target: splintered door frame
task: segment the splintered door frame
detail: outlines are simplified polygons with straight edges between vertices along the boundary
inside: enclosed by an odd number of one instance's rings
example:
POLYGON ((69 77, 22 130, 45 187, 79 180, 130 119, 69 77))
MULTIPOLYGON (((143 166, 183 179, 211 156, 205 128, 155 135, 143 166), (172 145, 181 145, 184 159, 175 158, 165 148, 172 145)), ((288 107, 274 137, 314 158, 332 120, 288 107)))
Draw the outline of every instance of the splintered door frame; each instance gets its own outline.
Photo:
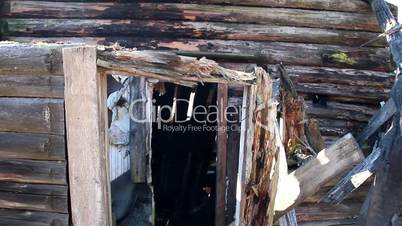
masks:
MULTIPOLYGON (((90 225, 105 226, 112 226, 112 219, 110 182, 108 166, 107 110, 106 106, 107 92, 107 75, 115 74, 133 76, 140 76, 150 79, 156 79, 186 86, 194 86, 198 83, 218 83, 218 105, 227 105, 227 90, 228 84, 243 85, 246 95, 245 99, 255 100, 256 74, 236 71, 223 68, 213 61, 203 58, 199 60, 192 57, 180 56, 173 52, 98 49, 94 46, 67 47, 63 49, 63 63, 65 78, 65 103, 67 139, 72 222, 74 226, 86 226, 90 225)), ((217 132, 218 157, 217 162, 217 192, 215 226, 225 226, 226 180, 226 166, 227 136, 226 132, 217 132)), ((253 129, 249 130, 249 126, 253 126, 249 116, 249 120, 242 121, 239 166, 239 170, 246 171, 251 151, 253 129)), ((237 202, 236 220, 238 226, 241 216, 240 202, 244 202, 244 180, 242 171, 238 179, 237 194, 241 196, 241 201, 237 202)), ((243 111, 253 115, 254 105, 245 100, 242 107, 247 109, 243 111)), ((226 126, 226 120, 218 120, 218 127, 226 126)))

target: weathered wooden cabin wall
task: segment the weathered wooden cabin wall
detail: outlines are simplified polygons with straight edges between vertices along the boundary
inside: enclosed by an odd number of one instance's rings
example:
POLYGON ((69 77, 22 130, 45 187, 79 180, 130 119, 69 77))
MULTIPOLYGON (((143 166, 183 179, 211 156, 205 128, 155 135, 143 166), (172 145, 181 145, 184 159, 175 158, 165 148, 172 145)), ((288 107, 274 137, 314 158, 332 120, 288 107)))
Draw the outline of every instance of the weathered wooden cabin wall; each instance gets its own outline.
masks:
POLYGON ((61 60, 61 48, 54 46, 34 46, 0 43, 0 225, 15 226, 29 225, 46 226, 69 226, 69 215, 65 138, 64 109, 63 95, 64 91, 64 81, 61 60))
MULTIPOLYGON (((358 47, 378 35, 379 29, 376 19, 368 5, 363 0, 286 0, 282 1, 272 0, 197 0, 121 1, 91 0, 41 1, 5 0, 1 10, 3 19, 1 27, 4 39, 23 41, 65 41, 109 44, 117 42, 124 46, 142 49, 155 49, 174 50, 186 55, 197 56, 205 56, 223 63, 228 67, 247 70, 257 64, 268 68, 271 73, 276 76, 275 64, 282 62, 286 67, 299 92, 306 96, 308 106, 307 111, 311 118, 316 118, 320 123, 322 133, 328 145, 349 131, 356 133, 379 107, 379 102, 385 100, 393 82, 391 61, 383 41, 373 43, 366 47, 358 47)), ((354 221, 361 204, 358 195, 346 201, 346 205, 332 206, 316 203, 318 196, 312 198, 297 209, 298 219, 302 225, 344 225, 354 221)), ((365 194, 364 187, 362 192, 357 194, 365 194)))

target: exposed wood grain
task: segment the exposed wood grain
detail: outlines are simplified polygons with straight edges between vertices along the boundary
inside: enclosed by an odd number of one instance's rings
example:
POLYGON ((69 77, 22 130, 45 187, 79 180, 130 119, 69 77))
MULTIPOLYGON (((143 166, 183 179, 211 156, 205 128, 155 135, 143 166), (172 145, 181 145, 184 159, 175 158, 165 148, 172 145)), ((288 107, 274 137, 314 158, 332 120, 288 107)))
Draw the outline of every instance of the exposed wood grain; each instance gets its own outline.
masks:
POLYGON ((275 202, 276 218, 278 218, 302 202, 303 200, 317 192, 321 187, 335 177, 349 169, 352 166, 360 162, 364 159, 364 156, 355 140, 351 134, 348 134, 341 138, 334 144, 326 149, 322 150, 318 155, 304 165, 288 175, 285 181, 281 184, 279 184, 278 193, 278 197, 275 202), (308 181, 308 183, 304 183, 302 182, 308 181))
POLYGON ((14 210, 0 209, 0 224, 10 226, 20 226, 24 225, 35 226, 69 226, 69 216, 66 214, 52 213, 32 211, 14 210))
POLYGON ((119 71, 133 75, 142 76, 170 81, 180 84, 184 82, 190 83, 203 82, 210 82, 250 84, 255 83, 255 74, 242 72, 226 69, 220 66, 214 61, 203 58, 199 60, 193 57, 180 56, 172 52, 150 51, 129 51, 125 50, 113 51, 100 51, 98 53, 98 58, 97 62, 99 66, 107 70, 119 71))
POLYGON ((251 116, 254 122, 254 127, 251 144, 252 142, 251 158, 246 163, 246 174, 244 182, 247 186, 244 192, 244 198, 242 213, 243 219, 243 223, 248 226, 257 225, 273 225, 273 216, 269 213, 270 209, 270 203, 273 199, 270 195, 271 188, 272 172, 277 156, 277 149, 275 131, 275 125, 277 114, 277 109, 273 95, 272 79, 269 76, 262 68, 256 68, 257 80, 255 107, 251 116))
MULTIPOLYGON (((216 22, 178 21, 156 20, 130 20, 124 19, 120 20, 102 19, 13 19, 4 19, 4 23, 7 23, 7 32, 3 35, 14 36, 32 36, 39 37, 48 36, 52 37, 65 36, 79 37, 80 36, 103 36, 107 37, 131 34, 137 36, 147 37, 184 38, 221 39, 228 40, 269 41, 276 41, 302 43, 335 44, 343 45, 358 46, 376 38, 378 34, 374 32, 350 31, 327 29, 285 26, 254 24, 240 24, 216 22)), ((385 40, 381 39, 368 45, 380 47, 385 45, 385 40)))
POLYGON ((0 124, 2 125, 0 129, 1 132, 17 132, 40 133, 46 133, 64 135, 64 108, 62 99, 50 99, 28 98, 0 98, 0 124))
POLYGON ((118 19, 122 18, 141 19, 161 19, 178 20, 201 21, 217 21, 247 23, 274 24, 307 27, 321 27, 333 29, 334 28, 350 30, 355 30, 378 31, 379 29, 374 16, 371 14, 366 14, 339 12, 312 10, 277 8, 253 7, 247 7, 224 5, 226 6, 202 4, 154 3, 137 3, 133 4, 121 3, 62 3, 31 1, 12 1, 4 7, 4 14, 10 16, 24 16, 32 18, 45 17, 56 18, 103 18, 118 19))
POLYGON ((21 159, 44 160, 66 160, 65 140, 64 136, 60 136, 43 134, 21 133, 10 133, 0 132, 0 159, 21 159))
POLYGON ((67 183, 66 174, 66 163, 61 161, 42 161, 20 160, 0 160, 0 181, 18 182, 25 183, 52 184, 57 184, 64 185, 67 183))
POLYGON ((63 56, 66 90, 65 89, 66 111, 67 141, 69 168, 70 187, 71 203, 71 213, 73 224, 77 226, 97 225, 102 226, 111 225, 110 207, 110 194, 108 194, 107 165, 107 161, 105 152, 104 133, 105 126, 102 121, 102 109, 100 97, 100 77, 97 72, 96 57, 96 47, 63 48, 63 56))
POLYGON ((0 75, 63 75, 61 53, 61 45, 53 45, 49 44, 40 46, 41 45, 24 45, 13 43, 0 43, 0 75))
POLYGON ((217 97, 217 106, 219 110, 218 113, 218 126, 219 130, 217 132, 217 161, 216 165, 217 170, 216 179, 216 193, 215 216, 215 226, 226 226, 226 220, 225 213, 226 215, 227 177, 227 155, 228 149, 227 145, 228 143, 227 130, 226 128, 228 124, 227 119, 226 110, 228 106, 228 84, 218 84, 217 97))
POLYGON ((308 142, 308 143, 314 151, 318 153, 318 152, 322 150, 326 147, 320 131, 320 127, 318 121, 315 119, 313 119, 309 118, 306 123, 305 128, 306 137, 308 142))
POLYGON ((57 98, 63 98, 64 94, 64 78, 61 76, 41 76, 0 76, 0 96, 9 97, 34 97, 57 98))

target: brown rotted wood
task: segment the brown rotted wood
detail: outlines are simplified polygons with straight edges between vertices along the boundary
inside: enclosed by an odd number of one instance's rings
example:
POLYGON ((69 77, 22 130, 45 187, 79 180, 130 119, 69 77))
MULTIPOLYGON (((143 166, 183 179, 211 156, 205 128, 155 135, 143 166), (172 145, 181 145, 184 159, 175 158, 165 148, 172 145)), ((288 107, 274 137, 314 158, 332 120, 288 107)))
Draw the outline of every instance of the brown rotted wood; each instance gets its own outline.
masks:
MULTIPOLYGON (((124 41, 120 41, 121 44, 128 47, 135 47, 139 49, 164 49, 175 50, 178 54, 183 55, 197 57, 206 57, 209 59, 217 59, 224 61, 260 62, 264 64, 275 64, 282 63, 286 65, 319 66, 358 69, 364 69, 380 71, 392 71, 391 66, 389 63, 390 57, 386 50, 381 48, 359 48, 345 47, 330 45, 306 44, 275 42, 276 43, 265 42, 237 41, 180 39, 151 39, 131 38, 127 37, 124 41)), ((99 43, 111 44, 122 39, 115 37, 105 39, 99 43)))
POLYGON ((63 185, 67 183, 66 180, 66 162, 57 161, 42 161, 20 160, 0 160, 0 181, 5 181, 26 183, 49 184, 59 184, 63 185))
POLYGON ((63 75, 61 53, 61 45, 24 45, 13 43, 0 43, 0 75, 63 75))
POLYGON ((25 98, 0 98, 0 124, 2 125, 0 129, 1 132, 18 132, 41 133, 46 133, 64 135, 64 101, 61 99, 47 99, 25 98))
POLYGON ((277 109, 273 97, 273 93, 272 80, 267 73, 258 67, 256 74, 257 74, 257 85, 255 110, 252 117, 255 121, 255 126, 253 136, 253 142, 251 154, 251 161, 250 166, 246 166, 246 172, 249 168, 251 174, 249 178, 247 176, 245 182, 247 185, 245 192, 244 204, 242 216, 242 220, 245 225, 273 225, 273 218, 269 212, 270 202, 273 201, 273 197, 270 197, 271 191, 270 187, 272 178, 271 171, 277 155, 277 149, 275 131, 275 125, 277 113, 277 109))
POLYGON ((4 9, 4 13, 9 16, 14 17, 23 16, 31 18, 45 17, 56 18, 64 17, 65 18, 95 18, 118 19, 124 18, 137 19, 158 19, 198 21, 232 22, 243 23, 275 24, 279 25, 292 26, 327 28, 331 29, 335 28, 349 30, 379 31, 374 15, 368 14, 351 13, 311 10, 276 8, 254 7, 228 6, 202 4, 152 3, 137 3, 133 4, 121 3, 61 3, 34 1, 12 1, 7 3, 4 9))
POLYGON ((0 225, 15 226, 27 225, 34 226, 69 226, 69 215, 67 214, 54 213, 44 212, 32 211, 18 210, 14 210, 0 209, 0 225))
POLYGON ((227 143, 228 145, 227 128, 228 124, 226 110, 228 106, 228 84, 218 84, 217 103, 218 109, 224 109, 218 111, 218 126, 219 130, 217 132, 217 152, 216 175, 216 193, 215 216, 215 226, 225 226, 226 218, 225 213, 226 215, 227 179, 227 154, 228 150, 227 143))
POLYGON ((125 50, 113 51, 105 51, 99 50, 98 53, 97 65, 107 70, 118 71, 134 75, 165 80, 182 84, 180 83, 194 84, 198 82, 211 82, 226 83, 253 84, 255 81, 255 76, 251 73, 241 72, 223 68, 213 61, 203 58, 199 60, 193 57, 180 56, 172 52, 150 51, 129 51, 125 50))
POLYGON ((64 94, 64 78, 61 76, 46 76, 48 75, 40 76, 41 75, 35 76, 11 76, 0 75, 0 96, 9 97, 34 97, 57 98, 63 98, 64 94))
POLYGON ((299 97, 293 98, 289 93, 285 92, 283 94, 283 106, 284 128, 285 129, 284 133, 285 149, 287 156, 291 156, 297 149, 301 149, 304 154, 309 154, 305 147, 307 143, 305 132, 305 124, 306 120, 305 111, 305 105, 303 97, 299 97))
MULTIPOLYGON (((3 19, 7 24, 7 36, 34 36, 38 37, 47 36, 70 36, 74 37, 85 36, 103 36, 134 35, 152 37, 157 37, 162 36, 166 38, 195 38, 214 39, 237 40, 262 41, 277 41, 301 43, 335 44, 344 45, 358 46, 376 38, 379 34, 372 32, 349 31, 315 28, 300 27, 278 26, 276 25, 270 26, 258 24, 240 24, 216 22, 180 21, 154 20, 123 20, 95 19, 3 19)), ((371 43, 370 46, 384 46, 385 40, 381 39, 380 41, 371 43)))
POLYGON ((66 160, 65 140, 64 136, 51 135, 45 134, 19 133, 0 132, 0 159, 21 159, 44 160, 66 160))

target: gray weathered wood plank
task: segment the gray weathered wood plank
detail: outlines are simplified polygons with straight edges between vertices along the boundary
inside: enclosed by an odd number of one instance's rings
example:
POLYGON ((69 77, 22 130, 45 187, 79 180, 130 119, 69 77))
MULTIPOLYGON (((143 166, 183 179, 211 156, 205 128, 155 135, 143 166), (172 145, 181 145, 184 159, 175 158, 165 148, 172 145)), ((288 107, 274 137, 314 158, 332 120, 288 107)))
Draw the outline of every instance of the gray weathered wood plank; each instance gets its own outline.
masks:
POLYGON ((65 137, 63 136, 43 134, 23 133, 14 133, 0 132, 0 159, 21 159, 44 160, 66 160, 65 137))
POLYGON ((0 128, 0 132, 16 132, 39 133, 55 134, 62 135, 65 133, 64 124, 64 100, 60 99, 51 99, 29 98, 4 98, 0 98, 0 124, 2 125, 0 128))

